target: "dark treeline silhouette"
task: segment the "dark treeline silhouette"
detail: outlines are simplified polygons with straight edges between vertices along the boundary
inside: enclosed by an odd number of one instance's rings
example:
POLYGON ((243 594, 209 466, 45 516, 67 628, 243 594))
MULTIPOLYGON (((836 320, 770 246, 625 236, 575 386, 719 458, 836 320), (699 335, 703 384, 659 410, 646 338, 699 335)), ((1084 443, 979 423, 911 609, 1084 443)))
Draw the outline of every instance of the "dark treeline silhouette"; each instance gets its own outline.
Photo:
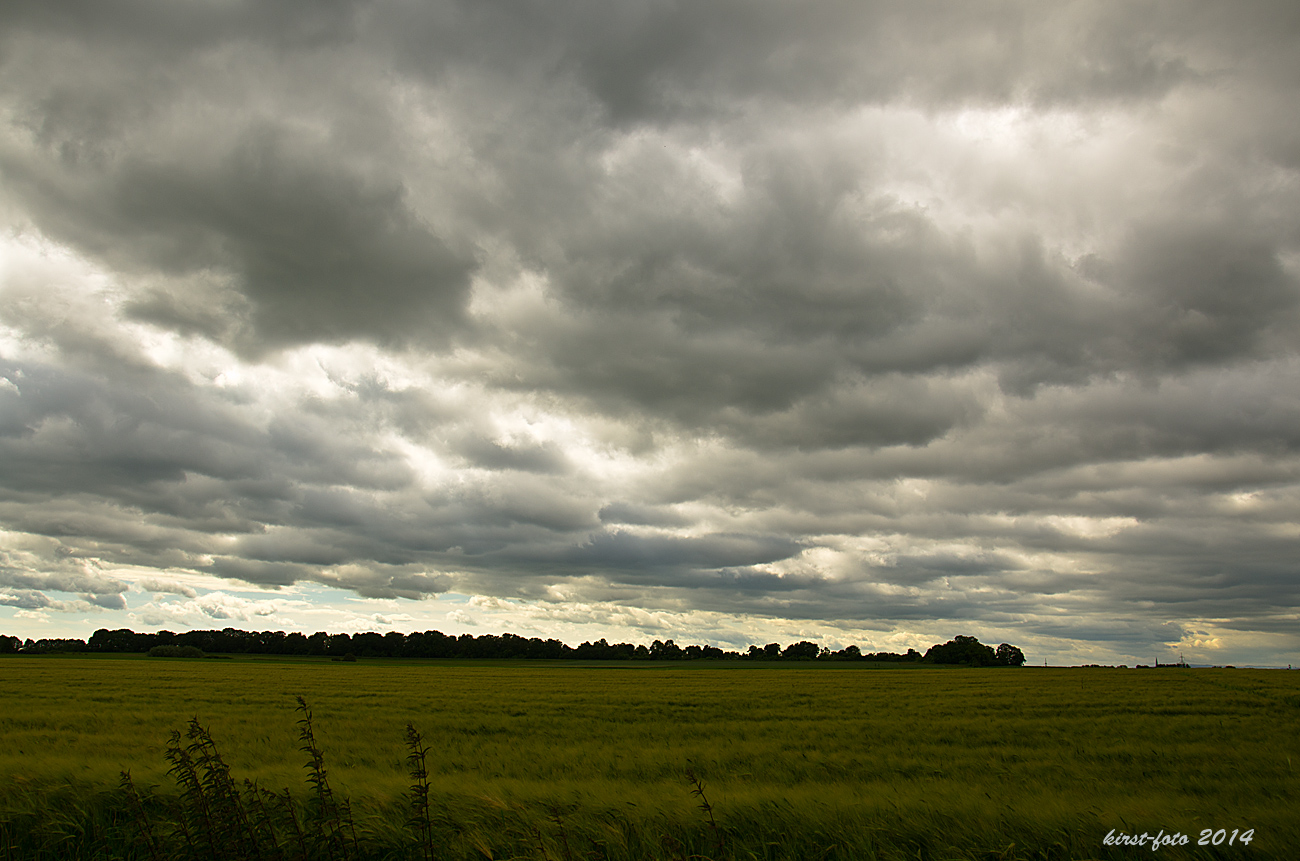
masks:
POLYGON ((1004 643, 998 646, 996 650, 979 642, 976 638, 967 636, 958 636, 949 642, 931 647, 923 658, 926 662, 942 664, 962 664, 976 666, 1020 666, 1024 664, 1025 658, 1022 651, 1017 647, 1004 643))
POLYGON ((843 661, 866 662, 958 664, 978 666, 1021 666, 1026 659, 1019 648, 1004 643, 994 649, 962 635, 947 643, 933 646, 923 655, 911 648, 904 654, 889 652, 864 653, 855 644, 835 652, 806 640, 783 647, 777 643, 750 646, 746 652, 730 651, 707 645, 678 646, 673 640, 656 640, 649 646, 626 643, 608 644, 604 638, 572 647, 556 639, 525 638, 514 634, 447 635, 438 631, 341 634, 316 633, 311 635, 278 631, 251 632, 227 628, 181 632, 136 633, 128 629, 96 630, 89 640, 69 639, 20 640, 16 637, 0 636, 0 653, 42 654, 60 652, 121 653, 148 653, 158 656, 191 656, 200 653, 318 656, 341 658, 402 658, 640 660, 843 661))

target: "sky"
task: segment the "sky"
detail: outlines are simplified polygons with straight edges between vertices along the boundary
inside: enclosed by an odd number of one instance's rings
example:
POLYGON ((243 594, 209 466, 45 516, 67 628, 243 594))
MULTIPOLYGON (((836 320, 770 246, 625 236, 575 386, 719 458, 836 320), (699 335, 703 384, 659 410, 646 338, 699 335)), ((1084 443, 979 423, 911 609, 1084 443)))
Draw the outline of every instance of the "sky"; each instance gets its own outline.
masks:
POLYGON ((10 0, 0 7, 0 634, 87 638, 96 628, 502 633, 563 639, 746 645, 803 640, 901 652, 964 635, 1021 646, 1031 663, 1300 664, 1300 4, 1277 3, 601 1, 10 0))

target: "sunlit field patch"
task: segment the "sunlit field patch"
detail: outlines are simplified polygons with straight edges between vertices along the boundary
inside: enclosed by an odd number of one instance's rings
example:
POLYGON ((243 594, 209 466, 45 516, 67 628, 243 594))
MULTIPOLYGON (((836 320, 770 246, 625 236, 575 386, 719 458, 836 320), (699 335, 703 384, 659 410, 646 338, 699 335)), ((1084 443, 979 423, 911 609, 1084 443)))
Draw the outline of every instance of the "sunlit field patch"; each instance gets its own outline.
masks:
POLYGON ((1055 857, 1129 857, 1139 850, 1101 845, 1108 831, 1188 833, 1191 845, 1159 850, 1166 857, 1280 857, 1299 844, 1296 717, 1300 717, 1300 673, 1248 670, 966 669, 735 665, 595 666, 398 661, 188 660, 17 656, 0 660, 0 764, 8 839, 17 841, 15 810, 31 810, 34 794, 55 791, 61 805, 116 786, 124 769, 144 792, 176 793, 164 754, 170 734, 195 717, 211 734, 235 778, 307 797, 295 697, 309 702, 334 791, 353 800, 359 826, 373 840, 400 846, 410 781, 404 728, 412 724, 425 738, 430 798, 445 825, 457 820, 461 843, 443 845, 448 857, 564 857, 551 843, 564 836, 574 857, 749 857, 798 857, 817 846, 831 857, 1022 857, 1032 848, 1055 857), (1205 829, 1255 829, 1249 847, 1195 846, 1205 829), (702 782, 722 836, 715 835, 686 776, 689 768, 702 782))

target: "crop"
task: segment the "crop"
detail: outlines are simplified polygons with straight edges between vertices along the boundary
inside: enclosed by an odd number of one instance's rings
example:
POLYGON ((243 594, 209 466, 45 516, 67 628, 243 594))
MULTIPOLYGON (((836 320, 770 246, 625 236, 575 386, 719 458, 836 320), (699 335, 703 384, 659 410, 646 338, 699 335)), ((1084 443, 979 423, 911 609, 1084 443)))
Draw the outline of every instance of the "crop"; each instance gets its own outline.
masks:
MULTIPOLYGON (((198 785, 215 787, 215 822, 241 822, 285 848, 307 844, 308 857, 476 858, 852 858, 1133 857, 1134 850, 1102 847, 1108 830, 1199 833, 1202 828, 1254 828, 1253 857, 1281 857, 1300 840, 1295 820, 1297 741, 1292 730, 1300 704, 1300 673, 1236 670, 930 670, 817 667, 607 667, 310 661, 223 661, 15 657, 0 661, 0 682, 23 695, 0 704, 0 846, 56 858, 94 857, 93 846, 130 846, 127 857, 152 859, 150 845, 175 844, 178 810, 196 835, 194 780, 177 780, 177 750, 188 753, 198 785)), ((1195 846, 1159 857, 1241 857, 1242 850, 1195 846)))

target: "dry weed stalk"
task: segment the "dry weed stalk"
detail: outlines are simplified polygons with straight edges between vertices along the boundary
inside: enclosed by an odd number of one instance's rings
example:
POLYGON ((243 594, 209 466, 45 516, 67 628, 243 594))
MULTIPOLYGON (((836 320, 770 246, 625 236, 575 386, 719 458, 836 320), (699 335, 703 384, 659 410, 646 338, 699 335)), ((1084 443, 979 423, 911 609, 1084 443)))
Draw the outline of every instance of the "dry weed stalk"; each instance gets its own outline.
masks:
POLYGON ((121 785, 127 796, 136 825, 138 834, 143 840, 152 861, 163 861, 162 850, 146 812, 139 794, 131 778, 129 770, 120 772, 121 785))
POLYGON ((298 722, 300 728, 299 737, 302 742, 300 750, 309 755, 307 780, 315 791, 316 817, 322 828, 327 854, 331 861, 345 861, 353 856, 358 848, 350 807, 346 800, 341 803, 337 802, 328 782, 323 753, 315 740, 312 719, 312 713, 302 696, 297 696, 297 710, 304 715, 298 722), (349 834, 351 838, 351 846, 348 839, 349 834))
POLYGON ((196 840, 206 840, 209 857, 217 857, 218 852, 214 827, 209 803, 193 759, 188 750, 182 743, 182 737, 179 731, 171 732, 165 755, 172 767, 167 771, 176 781, 181 790, 180 805, 176 823, 192 856, 201 852, 196 840))
POLYGON ((699 807, 706 814, 709 826, 713 835, 717 853, 721 855, 723 847, 723 837, 715 818, 713 808, 705 794, 703 781, 695 774, 693 768, 687 768, 686 775, 692 785, 691 794, 697 797, 700 801, 699 807))
POLYGON ((410 822, 416 829, 422 856, 427 861, 433 861, 434 857, 432 838, 432 828, 428 798, 429 792, 427 765, 428 748, 424 746, 422 736, 409 722, 406 728, 406 743, 408 750, 407 762, 412 781, 411 790, 411 813, 410 822))
POLYGON ((306 837, 299 823, 294 803, 290 792, 286 787, 283 791, 281 804, 292 827, 294 836, 300 853, 300 861, 308 861, 309 857, 306 837))
POLYGON ((220 754, 208 730, 194 717, 189 723, 187 735, 191 742, 188 749, 201 773, 200 781, 208 802, 217 841, 226 847, 226 857, 243 861, 259 861, 263 858, 260 843, 247 815, 239 790, 230 775, 229 767, 220 754))
POLYGON ((250 827, 255 834, 260 833, 262 840, 268 848, 270 861, 284 861, 284 852, 277 838, 275 826, 266 804, 266 798, 275 798, 274 794, 260 787, 253 781, 245 779, 244 783, 253 817, 250 821, 250 827))

